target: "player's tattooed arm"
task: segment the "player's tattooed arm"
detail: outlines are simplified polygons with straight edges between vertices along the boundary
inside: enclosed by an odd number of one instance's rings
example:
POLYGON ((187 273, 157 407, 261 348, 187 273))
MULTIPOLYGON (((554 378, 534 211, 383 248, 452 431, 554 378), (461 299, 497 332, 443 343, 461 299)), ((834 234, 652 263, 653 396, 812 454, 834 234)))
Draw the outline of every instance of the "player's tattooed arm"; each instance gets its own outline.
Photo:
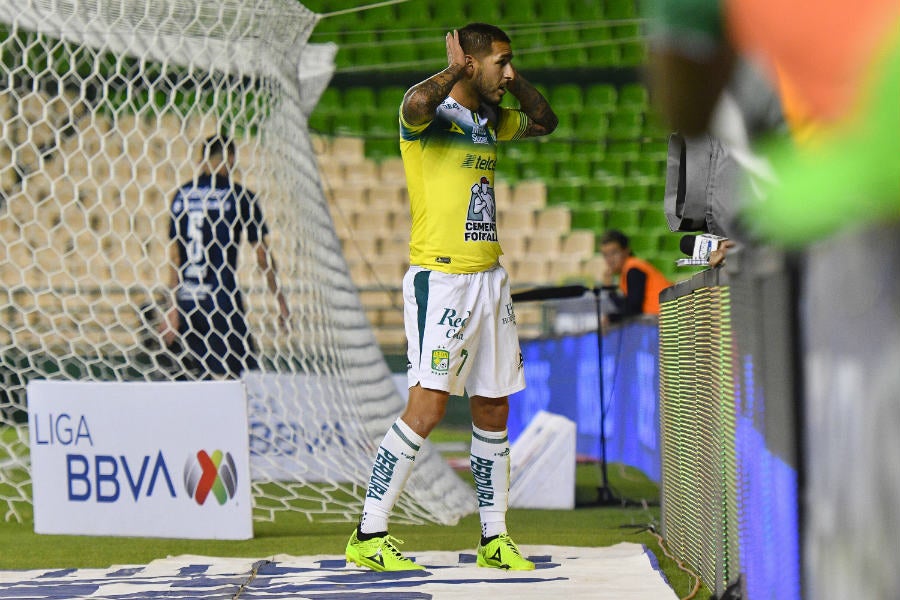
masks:
POLYGON ((446 99, 455 84, 463 75, 466 65, 466 57, 459 43, 458 32, 455 30, 446 36, 448 67, 442 71, 409 89, 404 97, 401 110, 404 121, 411 126, 420 125, 433 119, 438 106, 446 99))
POLYGON ((546 135, 554 131, 558 123, 558 118, 545 98, 534 86, 517 72, 508 85, 508 89, 518 100, 522 111, 529 117, 529 124, 522 137, 530 137, 546 135))

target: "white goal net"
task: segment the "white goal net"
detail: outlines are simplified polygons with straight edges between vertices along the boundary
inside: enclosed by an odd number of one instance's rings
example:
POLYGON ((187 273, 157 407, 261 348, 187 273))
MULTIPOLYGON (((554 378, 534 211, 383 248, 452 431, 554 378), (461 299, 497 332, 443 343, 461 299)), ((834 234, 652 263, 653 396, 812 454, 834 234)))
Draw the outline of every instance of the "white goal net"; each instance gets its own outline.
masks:
MULTIPOLYGON (((306 119, 333 74, 335 46, 306 44, 318 16, 293 0, 0 0, 0 250, 0 506, 6 519, 28 519, 31 515, 25 384, 32 379, 163 381, 197 378, 187 347, 163 344, 156 326, 170 299, 167 250, 172 199, 178 187, 197 178, 200 146, 212 134, 235 141, 238 150, 233 179, 254 192, 269 230, 268 243, 291 317, 288 328, 279 323, 279 304, 246 236, 239 248, 237 278, 260 367, 245 377, 249 396, 255 518, 272 519, 278 510, 302 511, 312 519, 353 521, 358 515, 377 443, 403 406, 349 276, 321 185, 306 119)), ((475 508, 471 492, 432 448, 426 447, 396 513, 397 521, 453 523, 475 508)))

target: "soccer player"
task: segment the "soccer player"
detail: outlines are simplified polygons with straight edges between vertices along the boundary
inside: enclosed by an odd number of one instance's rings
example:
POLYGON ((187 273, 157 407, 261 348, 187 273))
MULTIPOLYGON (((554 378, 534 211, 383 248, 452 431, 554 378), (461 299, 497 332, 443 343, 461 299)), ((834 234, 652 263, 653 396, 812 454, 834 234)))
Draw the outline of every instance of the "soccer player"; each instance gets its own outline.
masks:
POLYGON ((268 287, 277 299, 282 327, 288 323, 289 311, 276 277, 276 267, 265 239, 268 229, 255 195, 231 179, 230 173, 237 158, 234 143, 213 135, 204 142, 200 174, 196 179, 181 186, 174 195, 170 215, 169 284, 173 292, 173 299, 160 328, 165 344, 171 346, 179 333, 187 348, 192 363, 196 363, 203 379, 238 378, 243 371, 258 368, 254 342, 247 326, 242 295, 238 288, 236 275, 239 245, 244 231, 249 242, 255 245, 258 266, 266 275, 268 287))
POLYGON ((406 409, 387 432, 377 452, 359 524, 347 542, 346 560, 378 571, 397 571, 423 568, 402 555, 388 532, 388 518, 410 474, 419 447, 445 414, 449 395, 469 394, 473 425, 471 459, 482 528, 477 557, 479 566, 519 570, 533 570, 534 564, 522 557, 506 530, 505 518, 509 485, 508 396, 524 388, 523 364, 507 273, 498 262, 501 252, 496 226, 493 184, 497 142, 550 134, 559 121, 544 97, 513 67, 510 39, 499 27, 475 22, 445 36, 449 67, 407 90, 400 108, 400 142, 411 206, 410 267, 403 281, 405 327, 408 341, 409 395, 406 409), (498 106, 507 91, 515 96, 521 108, 516 110, 498 106))

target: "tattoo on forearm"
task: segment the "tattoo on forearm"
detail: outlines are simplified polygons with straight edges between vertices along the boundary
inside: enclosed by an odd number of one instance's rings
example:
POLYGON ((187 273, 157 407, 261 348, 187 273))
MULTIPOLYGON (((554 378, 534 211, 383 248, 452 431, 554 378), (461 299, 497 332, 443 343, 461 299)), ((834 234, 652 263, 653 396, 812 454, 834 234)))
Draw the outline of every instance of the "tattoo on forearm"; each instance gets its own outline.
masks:
POLYGON ((518 79, 515 88, 511 90, 519 102, 522 111, 529 117, 530 123, 524 134, 524 137, 544 135, 553 131, 558 123, 558 118, 547 101, 536 88, 523 79, 518 79))
POLYGON ((459 80, 463 67, 459 65, 452 65, 413 87, 408 93, 403 105, 404 117, 409 123, 414 124, 428 120, 433 117, 437 108, 449 94, 455 84, 459 80))

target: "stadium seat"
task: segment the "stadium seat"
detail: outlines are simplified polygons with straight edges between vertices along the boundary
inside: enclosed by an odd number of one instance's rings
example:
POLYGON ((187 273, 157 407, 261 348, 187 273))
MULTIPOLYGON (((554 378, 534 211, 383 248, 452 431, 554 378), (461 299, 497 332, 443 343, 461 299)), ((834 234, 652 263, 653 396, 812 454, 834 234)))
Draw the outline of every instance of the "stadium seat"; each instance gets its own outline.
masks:
POLYGON ((561 204, 572 207, 577 206, 581 201, 581 187, 580 183, 568 181, 557 181, 549 186, 547 198, 547 204, 552 205, 561 204))
POLYGON ((618 67, 621 63, 621 57, 619 45, 605 42, 587 47, 587 60, 590 65, 596 67, 618 67))
POLYGON ((555 178, 555 164, 553 161, 537 158, 536 160, 524 161, 519 164, 518 173, 519 179, 524 180, 540 180, 546 182, 552 182, 555 178))
POLYGON ((571 18, 577 21, 597 21, 603 18, 603 3, 597 0, 571 0, 569 9, 571 18))
POLYGON ((608 157, 594 162, 594 177, 602 179, 609 179, 617 181, 624 181, 625 173, 625 164, 622 159, 613 157, 608 157))
POLYGON ((503 13, 502 17, 504 21, 513 25, 521 25, 535 22, 537 17, 534 5, 530 0, 520 0, 519 1, 505 2, 503 8, 503 13))
POLYGON ((542 209, 536 213, 536 227, 539 229, 550 230, 562 234, 571 229, 571 212, 568 207, 558 206, 553 206, 542 209))
POLYGON ((605 0, 604 16, 608 19, 628 19, 636 16, 635 11, 634 0, 605 0))
POLYGON ((620 202, 627 203, 638 206, 645 206, 649 203, 650 195, 649 197, 650 186, 647 182, 641 181, 626 179, 621 189, 619 197, 620 202))
POLYGON ((618 100, 618 104, 619 108, 629 108, 635 111, 642 112, 647 110, 649 102, 649 96, 646 86, 636 83, 624 84, 619 91, 618 100))
POLYGON ((617 229, 622 231, 628 236, 637 231, 640 225, 638 212, 630 208, 609 208, 607 212, 605 221, 607 229, 617 229))
MULTIPOLYGON (((536 3, 535 7, 536 17, 541 21, 547 24, 555 22, 564 22, 572 20, 567 2, 559 1, 541 1, 536 3)), ((528 2, 521 2, 524 4, 528 2)))
POLYGON ((641 136, 643 124, 643 116, 640 112, 620 111, 613 114, 610 119, 609 125, 608 136, 610 140, 639 140, 641 136))
POLYGON ((555 139, 553 135, 542 140, 538 145, 538 154, 541 160, 566 160, 572 155, 572 143, 566 140, 555 139))
POLYGON ((577 139, 588 140, 600 140, 606 137, 609 126, 609 118, 605 112, 595 110, 591 108, 585 108, 577 117, 574 130, 574 134, 577 139))
POLYGON ((669 229, 663 205, 661 201, 657 207, 648 207, 640 210, 640 224, 643 229, 663 233, 668 232, 669 229))
POLYGON ((434 24, 442 27, 447 26, 460 26, 463 15, 467 14, 466 0, 431 0, 430 4, 431 8, 431 13, 434 24))
POLYGON ((569 158, 557 161, 556 174, 558 180, 571 183, 583 184, 592 179, 592 159, 588 156, 572 155, 569 158))
POLYGON ((578 256, 585 258, 592 256, 596 250, 596 227, 581 227, 576 224, 575 214, 573 210, 572 221, 572 229, 562 240, 560 252, 565 255, 571 255, 578 256))
POLYGON ((617 186, 611 185, 607 183, 599 181, 592 181, 582 185, 582 202, 586 205, 596 203, 601 203, 608 206, 612 205, 616 201, 617 193, 617 186))
POLYGON ((387 85, 379 88, 376 92, 376 102, 380 110, 391 111, 396 114, 403 99, 406 89, 405 87, 396 85, 387 85))
POLYGON ((374 112, 377 107, 375 92, 371 87, 361 86, 347 88, 343 93, 343 99, 344 115, 349 112, 370 113, 374 112))
POLYGON ((618 93, 615 87, 611 84, 590 84, 584 92, 584 104, 587 109, 609 112, 613 112, 618 104, 618 93))
POLYGON ((571 218, 571 225, 573 230, 590 230, 594 232, 601 232, 604 227, 605 221, 603 213, 597 207, 591 206, 583 206, 572 209, 571 218))
POLYGON ((581 110, 583 106, 583 98, 581 85, 573 84, 561 84, 553 87, 550 92, 551 96, 549 100, 555 112, 559 113, 566 112, 576 112, 581 110))

